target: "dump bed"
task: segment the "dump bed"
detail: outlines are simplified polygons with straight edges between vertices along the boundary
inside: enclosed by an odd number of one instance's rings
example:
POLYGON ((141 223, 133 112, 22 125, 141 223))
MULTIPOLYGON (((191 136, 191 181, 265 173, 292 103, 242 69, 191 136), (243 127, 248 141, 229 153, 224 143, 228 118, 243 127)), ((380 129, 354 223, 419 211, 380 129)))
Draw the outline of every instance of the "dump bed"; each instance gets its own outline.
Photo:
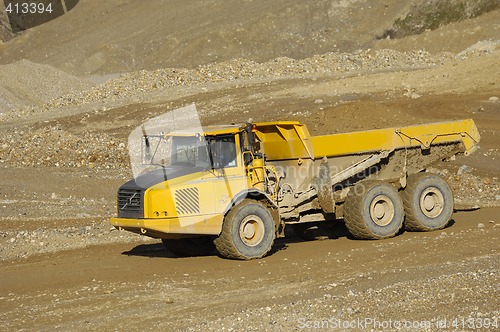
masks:
POLYGON ((333 157, 410 148, 419 147, 423 149, 428 149, 433 145, 452 143, 460 143, 460 151, 466 155, 472 153, 477 147, 480 137, 478 130, 473 120, 466 120, 426 124, 402 127, 397 127, 373 130, 311 137, 306 127, 298 122, 274 122, 258 123, 256 135, 266 156, 268 161, 286 160, 302 158, 317 159, 325 157, 333 157))

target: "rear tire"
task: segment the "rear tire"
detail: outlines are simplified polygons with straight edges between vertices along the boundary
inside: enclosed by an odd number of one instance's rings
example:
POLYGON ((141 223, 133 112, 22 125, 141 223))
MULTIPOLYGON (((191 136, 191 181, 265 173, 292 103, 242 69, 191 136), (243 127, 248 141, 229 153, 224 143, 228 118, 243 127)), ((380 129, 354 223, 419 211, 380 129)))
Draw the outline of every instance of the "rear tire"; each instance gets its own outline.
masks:
POLYGON ((230 210, 224 219, 222 231, 218 238, 214 242, 216 247, 220 255, 227 258, 245 260, 260 258, 266 255, 271 249, 274 242, 276 230, 274 221, 270 212, 264 204, 255 200, 245 199, 230 210))
POLYGON ((350 233, 355 237, 359 239, 380 239, 392 237, 396 235, 402 226, 404 217, 403 205, 400 197, 396 189, 391 185, 382 181, 364 181, 355 185, 350 191, 344 203, 344 214, 345 224, 350 233))
POLYGON ((207 236, 202 236, 198 237, 176 239, 161 239, 166 248, 174 254, 181 257, 204 256, 211 254, 215 250, 215 246, 211 237, 207 236))
POLYGON ((453 212, 453 195, 451 189, 444 179, 434 174, 424 172, 410 175, 407 181, 407 185, 402 194, 403 203, 406 216, 404 224, 406 230, 411 231, 430 231, 444 228, 450 220, 453 212))

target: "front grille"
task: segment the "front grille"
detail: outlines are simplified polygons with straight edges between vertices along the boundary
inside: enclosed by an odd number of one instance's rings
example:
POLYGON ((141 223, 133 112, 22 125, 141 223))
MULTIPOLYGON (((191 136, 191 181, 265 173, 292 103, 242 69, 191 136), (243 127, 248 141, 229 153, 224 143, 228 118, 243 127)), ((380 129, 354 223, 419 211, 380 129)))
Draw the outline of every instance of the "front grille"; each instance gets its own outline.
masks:
POLYGON ((195 214, 200 213, 199 204, 199 196, 197 186, 192 188, 180 189, 175 192, 175 201, 177 212, 179 215, 186 214, 195 214))
POLYGON ((125 218, 142 218, 143 216, 142 191, 135 189, 120 189, 118 192, 118 216, 125 218))

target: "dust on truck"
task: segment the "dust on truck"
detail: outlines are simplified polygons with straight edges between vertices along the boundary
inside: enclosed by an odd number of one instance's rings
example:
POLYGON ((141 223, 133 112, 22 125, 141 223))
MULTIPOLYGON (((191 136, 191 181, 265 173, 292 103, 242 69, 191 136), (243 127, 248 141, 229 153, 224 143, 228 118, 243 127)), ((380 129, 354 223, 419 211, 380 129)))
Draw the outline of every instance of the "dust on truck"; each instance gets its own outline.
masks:
MULTIPOLYGON (((309 225, 342 219, 352 236, 359 239, 382 239, 394 236, 403 228, 408 231, 429 231, 444 228, 451 218, 453 211, 453 197, 451 189, 443 178, 424 171, 430 164, 457 154, 471 154, 477 147, 480 137, 473 120, 456 121, 311 137, 305 125, 292 121, 286 121, 203 127, 201 132, 182 131, 156 135, 158 139, 169 145, 170 161, 122 185, 118 190, 117 217, 111 219, 111 223, 117 228, 160 239, 174 254, 187 256, 208 254, 216 249, 221 256, 234 259, 252 259, 264 257, 271 249, 276 238, 283 237, 285 225, 292 225, 298 233, 308 230, 309 225)), ((144 134, 147 155, 151 154, 150 141, 154 136, 144 134)))

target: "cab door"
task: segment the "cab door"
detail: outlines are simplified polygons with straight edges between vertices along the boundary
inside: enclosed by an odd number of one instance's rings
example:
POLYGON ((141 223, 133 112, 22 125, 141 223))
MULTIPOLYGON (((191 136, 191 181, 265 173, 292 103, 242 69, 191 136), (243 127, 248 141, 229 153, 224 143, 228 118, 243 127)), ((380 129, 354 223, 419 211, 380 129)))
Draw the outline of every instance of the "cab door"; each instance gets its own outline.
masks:
POLYGON ((212 155, 214 163, 214 178, 213 182, 215 197, 215 208, 217 213, 223 213, 228 206, 232 203, 239 193, 248 189, 248 185, 242 158, 242 154, 239 135, 231 134, 233 135, 224 135, 216 136, 214 140, 210 142, 212 155))

